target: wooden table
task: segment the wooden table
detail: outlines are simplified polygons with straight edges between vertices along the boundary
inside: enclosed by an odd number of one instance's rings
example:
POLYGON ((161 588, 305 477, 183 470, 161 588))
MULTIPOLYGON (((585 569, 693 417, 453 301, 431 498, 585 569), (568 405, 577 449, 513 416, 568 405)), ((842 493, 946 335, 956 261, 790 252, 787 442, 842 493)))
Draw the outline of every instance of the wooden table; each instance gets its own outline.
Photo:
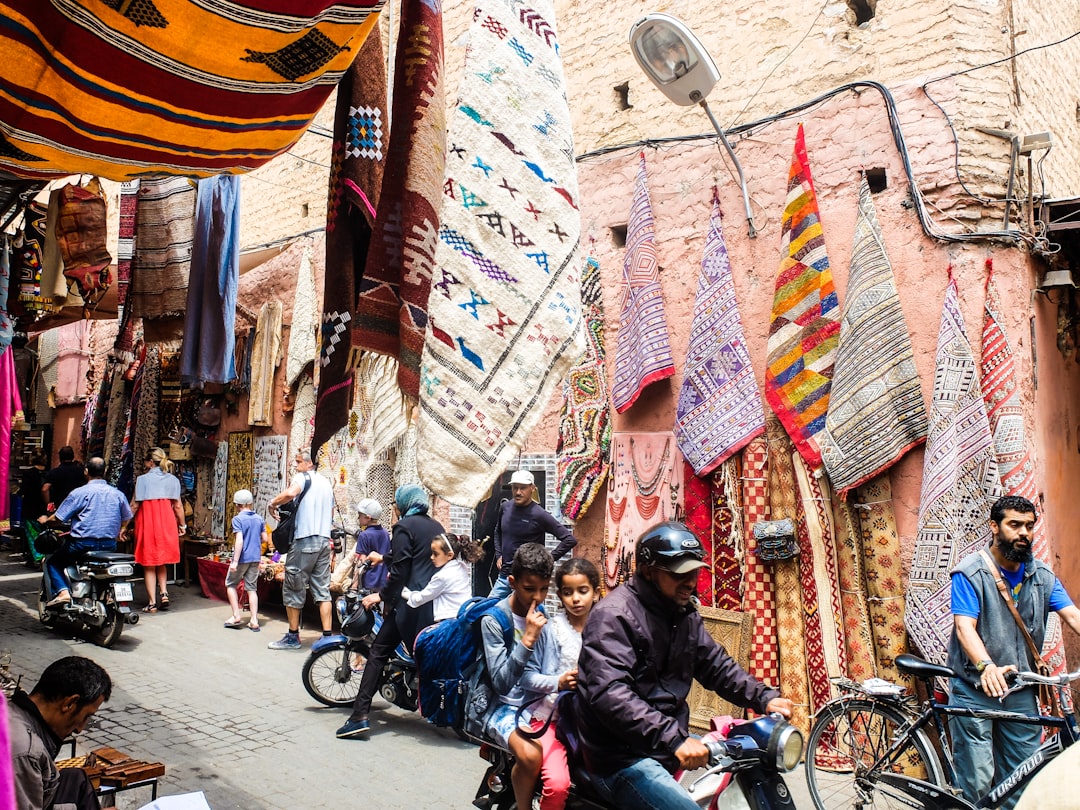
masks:
POLYGON ((181 564, 184 576, 184 582, 185 586, 198 583, 198 578, 192 576, 191 564, 193 560, 211 555, 226 545, 226 541, 206 537, 188 536, 183 536, 180 543, 181 551, 181 564))

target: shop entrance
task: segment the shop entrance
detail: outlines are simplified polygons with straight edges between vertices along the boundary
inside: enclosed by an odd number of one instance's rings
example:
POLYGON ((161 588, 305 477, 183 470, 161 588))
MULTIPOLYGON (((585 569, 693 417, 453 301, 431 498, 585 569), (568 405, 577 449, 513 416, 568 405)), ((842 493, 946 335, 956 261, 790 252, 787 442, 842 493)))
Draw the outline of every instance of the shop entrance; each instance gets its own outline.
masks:
MULTIPOLYGON (((483 559, 473 567, 473 593, 479 596, 487 596, 499 574, 495 566, 494 532, 498 515, 502 504, 511 499, 510 479, 515 470, 507 469, 493 486, 491 494, 476 506, 472 526, 472 538, 492 538, 485 545, 485 554, 483 559)), ((546 508, 546 472, 542 470, 533 470, 537 496, 540 504, 546 508)))

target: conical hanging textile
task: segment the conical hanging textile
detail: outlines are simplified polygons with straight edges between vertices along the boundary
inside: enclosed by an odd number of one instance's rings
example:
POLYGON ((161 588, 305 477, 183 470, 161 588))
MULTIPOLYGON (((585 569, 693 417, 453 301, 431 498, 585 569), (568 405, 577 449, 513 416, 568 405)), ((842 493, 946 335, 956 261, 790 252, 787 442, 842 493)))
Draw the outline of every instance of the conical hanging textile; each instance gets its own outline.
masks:
POLYGON ((615 378, 612 393, 614 407, 619 414, 627 411, 649 384, 672 376, 675 370, 671 352, 654 240, 654 221, 648 193, 645 158, 641 155, 627 231, 624 261, 624 288, 615 359, 615 378))
POLYGON ((979 381, 979 369, 970 344, 959 305, 956 281, 950 275, 943 306, 936 357, 936 369, 924 463, 917 538, 909 578, 905 622, 911 637, 924 657, 937 663, 944 663, 953 625, 950 603, 950 572, 965 556, 990 543, 989 513, 992 503, 1001 495, 1001 484, 986 410, 979 381))
POLYGON ((825 428, 838 335, 840 330, 838 301, 835 291, 806 150, 803 128, 800 123, 789 171, 787 196, 782 221, 781 263, 776 283, 768 343, 768 356, 765 380, 766 398, 799 452, 813 471, 821 466, 820 435, 825 428))
POLYGON ((714 195, 690 333, 689 345, 678 403, 675 430, 680 449, 699 477, 708 474, 765 430, 764 410, 752 366, 737 303, 731 267, 722 230, 719 202, 714 195))

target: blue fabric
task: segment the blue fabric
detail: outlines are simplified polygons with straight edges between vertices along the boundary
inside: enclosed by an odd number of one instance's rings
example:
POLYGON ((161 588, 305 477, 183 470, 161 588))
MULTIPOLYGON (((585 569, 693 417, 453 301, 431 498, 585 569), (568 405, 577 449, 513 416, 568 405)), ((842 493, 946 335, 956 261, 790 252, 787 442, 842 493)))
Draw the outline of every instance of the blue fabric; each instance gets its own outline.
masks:
POLYGON ((231 529, 234 533, 240 533, 242 537, 242 546, 240 556, 237 560, 237 564, 257 562, 261 559, 261 553, 262 535, 265 529, 265 524, 261 516, 249 509, 245 509, 234 516, 231 522, 231 529))
MULTIPOLYGON (((970 802, 975 803, 988 793, 993 786, 1010 773, 1039 747, 1041 740, 1041 726, 952 716, 949 721, 953 739, 952 748, 958 784, 970 802)), ((1002 702, 975 689, 961 679, 953 679, 950 700, 953 705, 999 711, 1008 711, 1032 715, 1037 714, 1036 693, 1034 689, 1028 688, 1010 695, 1002 702)), ((1000 805, 1003 810, 1011 810, 1018 800, 1018 795, 1000 805)))
MULTIPOLYGON (((976 593, 969 579, 961 573, 953 573, 951 579, 951 609, 953 614, 977 619, 980 614, 980 607, 976 593)), ((1059 611, 1074 604, 1059 579, 1056 579, 1049 600, 1049 610, 1054 611, 1059 611)), ((1004 579, 1011 587, 1015 595, 1016 590, 1023 578, 1025 567, 1022 563, 1019 570, 1014 573, 1000 569, 1004 579)))
POLYGON ((490 598, 494 598, 503 599, 510 595, 512 589, 508 581, 508 577, 504 575, 500 575, 497 579, 489 595, 490 598))
POLYGON ((414 484, 399 486, 395 493, 395 502, 402 518, 421 513, 426 514, 429 510, 429 502, 427 492, 421 487, 414 484))
POLYGON ((77 539, 92 538, 115 538, 119 536, 122 523, 133 518, 129 504, 121 492, 101 479, 93 479, 88 483, 72 491, 56 510, 56 517, 60 520, 72 523, 71 536, 77 539))
POLYGON ((236 377, 234 354, 235 337, 234 332, 236 303, 239 277, 240 179, 238 175, 218 175, 198 181, 196 213, 180 371, 181 383, 194 386, 205 382, 228 383, 236 377))
POLYGON ((159 467, 155 466, 149 471, 136 479, 135 486, 134 500, 138 502, 152 500, 179 500, 181 496, 181 487, 179 479, 175 476, 165 472, 159 467))
POLYGON ((81 552, 97 550, 112 551, 116 550, 116 541, 107 539, 69 539, 61 550, 48 558, 46 567, 49 575, 54 595, 66 590, 70 587, 63 574, 63 569, 75 561, 81 552))
MULTIPOLYGON (((377 552, 386 558, 389 554, 391 547, 390 537, 385 528, 377 524, 367 527, 358 534, 355 549, 357 555, 365 555, 373 551, 377 552)), ((372 567, 364 576, 362 584, 365 589, 379 590, 386 584, 389 574, 389 566, 384 562, 372 567)))
POLYGON ((623 810, 699 810, 698 806, 686 791, 660 763, 652 759, 642 759, 606 777, 590 774, 587 779, 600 796, 623 810))
POLYGON ((10 280, 10 240, 6 234, 0 237, 0 355, 10 346, 13 333, 13 323, 8 313, 8 296, 10 280))

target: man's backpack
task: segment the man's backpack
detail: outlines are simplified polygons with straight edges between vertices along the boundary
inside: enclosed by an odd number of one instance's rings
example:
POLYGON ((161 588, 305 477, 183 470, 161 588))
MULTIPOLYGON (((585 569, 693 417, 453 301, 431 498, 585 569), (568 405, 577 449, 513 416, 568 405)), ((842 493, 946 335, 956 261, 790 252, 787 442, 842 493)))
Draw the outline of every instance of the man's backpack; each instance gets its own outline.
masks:
POLYGON ((419 676, 419 707, 422 715, 434 725, 459 729, 475 736, 481 736, 489 708, 498 699, 487 677, 481 632, 481 619, 490 614, 497 619, 509 645, 513 640, 513 624, 505 612, 497 607, 500 599, 475 597, 462 605, 456 618, 443 621, 427 628, 418 635, 413 649, 419 676))

